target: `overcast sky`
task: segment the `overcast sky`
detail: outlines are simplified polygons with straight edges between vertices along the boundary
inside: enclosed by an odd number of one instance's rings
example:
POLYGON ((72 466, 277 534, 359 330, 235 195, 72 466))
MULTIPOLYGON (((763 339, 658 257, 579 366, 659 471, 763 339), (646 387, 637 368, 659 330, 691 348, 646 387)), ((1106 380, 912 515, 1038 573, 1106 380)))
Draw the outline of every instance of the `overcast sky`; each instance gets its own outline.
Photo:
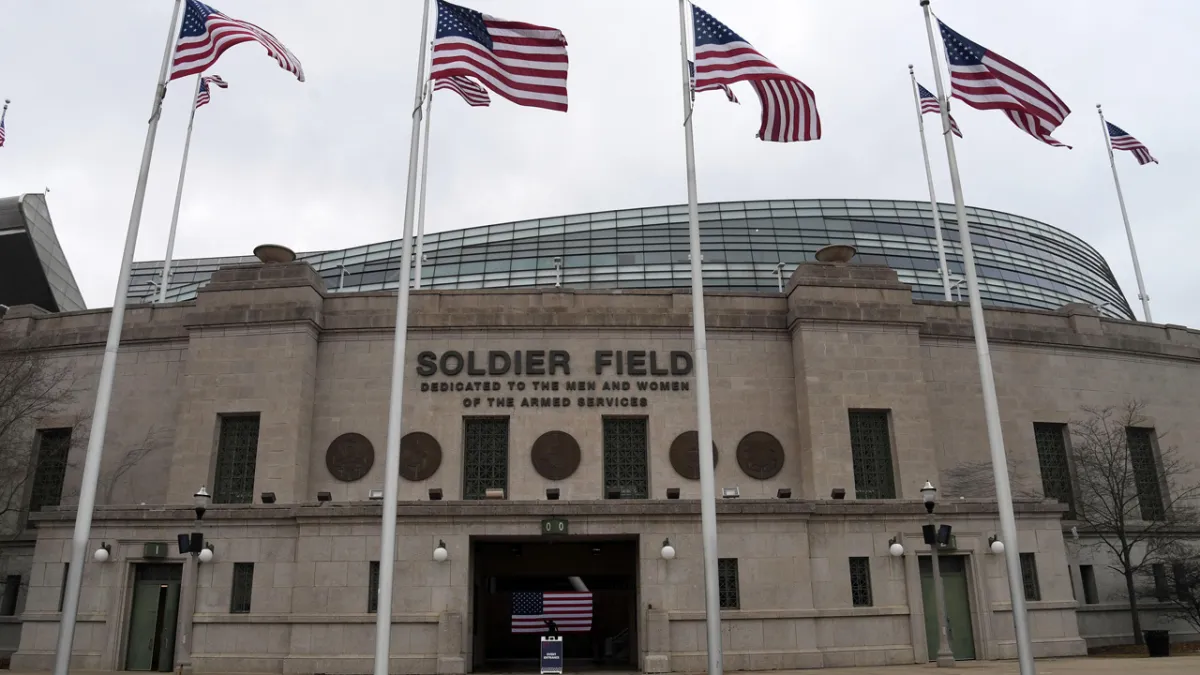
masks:
MULTIPOLYGON (((1117 158, 1156 322, 1200 326, 1198 244, 1200 145, 1194 65, 1200 62, 1200 4, 1192 0, 1125 2, 1103 0, 934 1, 934 10, 955 30, 1037 73, 1074 109, 1055 136, 1075 149, 1051 149, 1019 131, 1001 114, 954 106, 966 138, 958 147, 967 204, 1022 214, 1074 232, 1098 248, 1112 266, 1131 305, 1137 307, 1136 283, 1094 105, 1149 146, 1161 164, 1139 167, 1128 152, 1117 158)), ((340 248, 396 238, 401 234, 421 5, 420 0, 213 0, 217 10, 269 29, 302 60, 308 81, 300 84, 253 43, 234 47, 210 70, 230 83, 198 112, 176 249, 176 257, 246 255, 259 242, 281 243, 300 251, 340 248)), ((494 96, 492 108, 476 109, 441 95, 434 110, 427 224, 428 231, 571 213, 686 202, 676 0, 474 0, 463 3, 495 16, 558 27, 570 42, 569 114, 520 107, 494 96)), ((707 0, 701 5, 816 92, 825 137, 817 142, 780 144, 757 142, 759 105, 747 83, 734 86, 743 104, 729 105, 719 93, 701 94, 695 117, 700 201, 808 198, 927 199, 906 64, 914 63, 920 81, 933 88, 925 29, 917 0, 707 0)), ((56 230, 89 307, 111 306, 154 85, 167 36, 171 0, 7 0, 0 28, 0 96, 11 98, 6 146, 0 150, 0 194, 50 191, 49 203, 56 230)), ((194 80, 171 83, 158 134, 136 260, 162 259, 194 80)), ((943 146, 931 135, 939 197, 951 201, 943 146)))

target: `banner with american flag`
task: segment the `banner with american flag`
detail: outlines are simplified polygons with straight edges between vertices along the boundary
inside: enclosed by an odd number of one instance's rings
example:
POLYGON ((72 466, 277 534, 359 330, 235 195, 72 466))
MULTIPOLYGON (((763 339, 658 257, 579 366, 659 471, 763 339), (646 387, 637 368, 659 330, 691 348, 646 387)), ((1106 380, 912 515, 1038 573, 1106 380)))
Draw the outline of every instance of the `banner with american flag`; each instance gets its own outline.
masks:
POLYGON ((228 88, 228 85, 220 76, 214 75, 212 76, 203 76, 201 79, 195 102, 195 108, 198 108, 209 103, 211 99, 210 88, 210 84, 214 85, 220 88, 228 88))
POLYGON ((568 61, 565 36, 558 29, 495 18, 471 9, 438 0, 438 13, 431 65, 431 79, 437 80, 456 76, 476 78, 484 87, 519 105, 566 112, 568 61))
MULTIPOLYGON (((937 98, 934 94, 918 83, 920 109, 922 113, 932 113, 940 117, 941 111, 941 107, 937 98)), ((963 136, 953 116, 948 116, 952 132, 961 139, 963 136)))
POLYGON ((758 95, 762 108, 761 124, 758 136, 763 141, 786 142, 817 140, 821 137, 821 127, 814 94, 804 83, 780 69, 731 29, 697 6, 692 5, 695 70, 695 91, 715 90, 742 81, 750 82, 758 95))
POLYGON ((486 89, 472 78, 463 76, 451 76, 440 79, 434 80, 434 90, 448 90, 456 93, 469 105, 475 107, 486 107, 490 105, 490 97, 486 89))
POLYGON ((545 633, 549 631, 548 621, 554 621, 559 632, 587 632, 591 630, 593 611, 593 598, 591 592, 513 592, 512 597, 512 633, 545 633))
POLYGON ((1023 131, 1051 146, 1071 148, 1049 135, 1069 116, 1070 109, 1046 84, 1026 69, 954 31, 939 19, 939 25, 949 66, 952 96, 975 108, 983 110, 999 109, 1023 131))
POLYGON ((1110 122, 1105 122, 1112 149, 1131 151, 1140 165, 1144 165, 1152 162, 1157 164, 1158 160, 1153 157, 1147 147, 1127 132, 1110 122))
POLYGON ((172 80, 206 71, 227 49, 244 42, 257 42, 265 47, 269 56, 273 57, 282 68, 296 75, 302 83, 305 79, 301 63, 289 50, 270 33, 252 23, 231 18, 209 6, 195 0, 186 0, 186 8, 175 50, 169 79, 172 80))

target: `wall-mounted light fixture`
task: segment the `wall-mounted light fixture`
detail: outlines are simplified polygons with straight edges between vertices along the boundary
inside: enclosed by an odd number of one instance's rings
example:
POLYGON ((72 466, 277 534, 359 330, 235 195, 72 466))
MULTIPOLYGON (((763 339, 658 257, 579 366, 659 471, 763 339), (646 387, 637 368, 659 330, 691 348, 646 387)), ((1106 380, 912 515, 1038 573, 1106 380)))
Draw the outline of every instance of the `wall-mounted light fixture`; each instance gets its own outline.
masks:
POLYGON ((792 494, 791 488, 779 488, 777 492, 777 498, 782 499, 790 499, 792 494))
POLYGON ((892 537, 889 541, 889 547, 888 552, 893 557, 900 557, 904 555, 905 551, 904 547, 899 541, 899 535, 892 537))
POLYGON ((733 487, 726 487, 722 488, 722 497, 726 499, 739 498, 740 496, 740 489, 735 486, 733 487))
POLYGON ((998 555, 1003 554, 1005 547, 1004 543, 995 535, 988 538, 988 550, 992 553, 998 555))
MULTIPOLYGON (((441 488, 430 488, 428 491, 429 500, 433 501, 437 501, 442 500, 443 496, 443 492, 441 488)), ((503 498, 503 494, 501 494, 500 498, 503 498)), ((489 494, 488 498, 492 498, 489 494)))
POLYGON ((273 492, 262 492, 261 495, 261 500, 263 504, 274 504, 276 501, 276 494, 273 492))
POLYGON ((669 543, 669 538, 665 538, 660 553, 661 557, 666 560, 673 560, 676 556, 676 549, 669 543))
POLYGON ((93 559, 98 563, 105 563, 110 559, 111 551, 111 546, 105 542, 102 542, 101 547, 94 552, 93 559))
POLYGON ((332 496, 330 492, 326 491, 319 491, 316 496, 319 503, 322 504, 332 501, 332 496))
POLYGON ((206 543, 205 547, 198 553, 198 559, 200 563, 206 563, 211 562, 214 556, 214 549, 211 543, 206 543))
POLYGON ((448 559, 448 551, 443 540, 439 540, 438 545, 433 552, 433 557, 434 561, 439 563, 444 562, 448 559))
POLYGON ((547 500, 559 500, 560 496, 560 489, 555 487, 553 488, 547 488, 545 492, 547 500))
POLYGON ((194 510, 198 521, 202 519, 211 501, 211 495, 207 492, 206 487, 202 486, 194 495, 194 510))
POLYGON ((368 490, 368 499, 372 501, 379 501, 383 500, 384 496, 384 490, 379 488, 373 488, 368 490))
POLYGON ((831 499, 837 500, 841 500, 845 498, 846 494, 846 490, 843 488, 834 488, 831 492, 831 499))
POLYGON ((676 488, 667 488, 666 493, 667 500, 668 499, 676 500, 680 498, 680 488, 676 488))

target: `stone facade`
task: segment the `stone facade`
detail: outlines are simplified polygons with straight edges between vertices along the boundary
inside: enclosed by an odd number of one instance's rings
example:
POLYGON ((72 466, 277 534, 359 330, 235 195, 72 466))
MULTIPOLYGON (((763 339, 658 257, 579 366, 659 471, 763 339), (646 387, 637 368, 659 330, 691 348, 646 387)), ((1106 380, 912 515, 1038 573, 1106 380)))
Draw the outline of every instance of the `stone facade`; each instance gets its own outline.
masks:
MULTIPOLYGON (((152 433, 164 444, 102 491, 89 546, 112 545, 110 561, 86 565, 73 664, 86 670, 125 668, 135 565, 147 562, 145 543, 171 542, 166 562, 183 562, 172 542, 195 527, 190 495, 202 484, 214 486, 222 415, 257 414, 259 421, 252 504, 214 504, 202 524, 216 555, 199 567, 194 616, 181 616, 179 635, 191 634, 191 667, 212 672, 360 673, 371 669, 376 615, 368 611, 368 563, 379 558, 380 506, 367 495, 384 484, 396 300, 392 293, 328 294, 309 265, 297 264, 224 267, 191 303, 133 306, 127 311, 103 463, 109 471, 152 433), (345 433, 362 434, 374 447, 374 462, 360 481, 340 482, 327 468, 327 449, 345 433), (249 613, 231 613, 233 564, 254 563, 249 613), (257 504, 262 493, 274 493, 275 504, 257 504)), ((918 558, 925 556, 920 485, 965 462, 987 461, 987 441, 967 306, 918 302, 886 267, 802 264, 782 294, 706 294, 717 487, 738 487, 741 498, 719 502, 719 556, 738 560, 738 607, 722 610, 726 668, 740 670, 922 662, 929 660, 918 558), (848 412, 886 411, 895 499, 865 499, 857 493, 848 412), (750 478, 737 449, 751 432, 767 432, 783 446, 783 465, 771 465, 765 480, 750 478), (852 603, 851 557, 869 559, 870 603, 852 603), (893 538, 905 546, 904 557, 887 555, 893 538)), ((698 671, 706 661, 698 482, 677 474, 667 451, 678 435, 695 430, 694 378, 666 366, 675 351, 691 355, 690 296, 674 291, 575 292, 551 290, 414 291, 406 356, 403 431, 428 433, 441 445, 441 465, 424 481, 401 480, 391 670, 408 673, 457 673, 476 669, 484 658, 474 631, 473 543, 538 538, 543 517, 568 518, 572 536, 637 540, 635 663, 647 672, 698 671), (464 500, 464 416, 497 416, 509 419, 504 500, 464 500), (603 416, 645 416, 648 499, 605 499, 603 416), (581 446, 579 467, 564 480, 544 479, 530 459, 530 448, 541 433, 567 431, 581 446), (508 373, 487 374, 489 351, 508 354, 508 373), (658 553, 667 537, 679 553, 672 561, 658 553), (554 366, 554 351, 568 354, 570 373, 554 366), (438 564, 430 554, 443 541, 450 559, 438 564), (514 375, 517 352, 523 353, 523 375, 514 375), (559 502, 547 501, 547 488, 560 490, 559 502)), ((1141 398, 1166 441, 1192 453, 1200 431, 1193 393, 1200 384, 1200 333, 1186 329, 1101 319, 1088 308, 1069 307, 1058 313, 990 310, 987 314, 1007 451, 1027 475, 1039 476, 1033 422, 1066 422, 1087 406, 1141 398)), ((1029 603, 1036 652, 1044 656, 1077 654, 1124 631, 1113 579, 1100 576, 1105 602, 1083 606, 1077 566, 1094 562, 1071 538, 1061 504, 1018 500, 1019 551, 1035 555, 1040 598, 1029 603)), ((43 669, 52 665, 63 576, 75 518, 69 498, 36 516, 36 537, 3 549, 7 567, 26 576, 14 668, 43 669)), ((952 525, 965 575, 976 658, 1013 658, 1015 649, 1003 558, 987 553, 988 539, 1000 530, 993 500, 946 498, 938 520, 952 525)), ((109 316, 104 310, 50 315, 18 306, 0 325, 3 337, 36 340, 48 356, 74 368, 80 387, 74 409, 38 427, 60 427, 71 414, 90 411, 109 316)), ((69 459, 82 466, 82 446, 69 459)))

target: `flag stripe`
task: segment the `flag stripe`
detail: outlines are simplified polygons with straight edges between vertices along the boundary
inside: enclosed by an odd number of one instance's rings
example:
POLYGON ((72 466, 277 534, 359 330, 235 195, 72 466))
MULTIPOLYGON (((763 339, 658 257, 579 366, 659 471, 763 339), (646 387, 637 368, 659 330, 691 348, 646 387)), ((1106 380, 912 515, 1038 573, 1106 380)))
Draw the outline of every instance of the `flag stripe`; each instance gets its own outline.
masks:
POLYGON ((294 74, 303 82, 305 78, 300 62, 289 50, 270 33, 252 23, 231 18, 196 0, 187 0, 184 18, 176 45, 170 75, 171 80, 206 71, 227 49, 244 42, 259 42, 281 67, 294 74))
POLYGON ((475 107, 485 107, 490 105, 490 98, 486 89, 480 84, 468 77, 457 76, 434 80, 434 90, 448 90, 457 93, 468 104, 475 107))

